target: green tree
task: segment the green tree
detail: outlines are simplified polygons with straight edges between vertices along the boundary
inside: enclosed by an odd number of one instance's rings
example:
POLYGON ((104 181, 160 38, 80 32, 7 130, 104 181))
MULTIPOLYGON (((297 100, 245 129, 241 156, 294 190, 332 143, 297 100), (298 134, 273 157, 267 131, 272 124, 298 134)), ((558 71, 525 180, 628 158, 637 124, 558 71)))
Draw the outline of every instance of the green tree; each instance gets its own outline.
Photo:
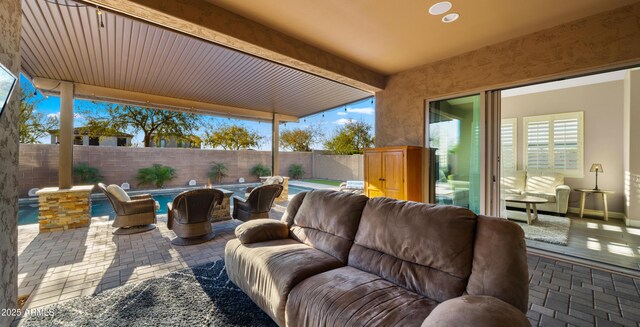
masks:
POLYGON ((154 185, 159 188, 162 188, 166 182, 174 178, 176 174, 175 169, 171 167, 158 164, 155 164, 149 167, 139 169, 136 178, 138 182, 138 185, 154 185))
POLYGON ((101 104, 98 106, 105 106, 99 110, 86 110, 83 113, 87 121, 86 133, 99 136, 101 132, 115 133, 118 131, 130 131, 133 133, 142 132, 144 136, 143 141, 144 147, 149 147, 152 141, 152 135, 162 135, 167 137, 188 138, 194 130, 198 130, 200 126, 200 119, 196 114, 126 105, 101 104))
POLYGON ((220 147, 226 150, 233 150, 246 149, 259 146, 260 142, 263 138, 255 131, 250 130, 244 126, 236 125, 224 125, 211 132, 205 132, 204 143, 215 148, 220 147))
POLYGON ((346 155, 355 154, 362 154, 364 149, 373 146, 374 142, 374 136, 371 134, 372 126, 364 122, 358 121, 351 121, 339 129, 333 137, 324 142, 325 148, 336 154, 346 155))
POLYGON ((280 134, 280 146, 285 149, 288 149, 292 151, 302 151, 307 152, 312 150, 311 147, 313 143, 317 140, 318 132, 310 127, 305 129, 300 128, 296 128, 288 130, 282 131, 280 134))
POLYGON ((214 162, 208 175, 215 180, 220 184, 222 182, 222 178, 228 176, 226 173, 228 169, 224 163, 216 163, 214 162))
POLYGON ((267 176, 271 175, 271 168, 267 166, 262 164, 258 164, 251 169, 251 175, 256 176, 259 180, 259 177, 263 176, 267 176))
POLYGON ((30 90, 20 89, 20 101, 19 142, 22 143, 40 143, 38 139, 46 136, 49 130, 56 128, 59 124, 58 120, 54 117, 46 117, 40 112, 36 111, 36 107, 41 100, 30 90))

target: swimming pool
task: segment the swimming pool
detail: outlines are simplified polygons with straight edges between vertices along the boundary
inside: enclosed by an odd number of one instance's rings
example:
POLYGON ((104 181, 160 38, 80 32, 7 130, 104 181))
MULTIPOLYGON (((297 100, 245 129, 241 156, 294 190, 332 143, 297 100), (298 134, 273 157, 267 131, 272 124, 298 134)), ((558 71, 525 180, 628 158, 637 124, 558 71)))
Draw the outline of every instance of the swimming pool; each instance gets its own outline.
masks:
MULTIPOLYGON (((23 201, 19 204, 18 221, 18 225, 34 224, 38 222, 38 204, 37 200, 31 200, 29 201, 23 201)), ((91 213, 93 217, 100 216, 104 216, 108 215, 110 220, 114 219, 115 215, 113 208, 105 196, 92 197, 92 204, 91 213)), ((167 203, 171 202, 175 197, 184 190, 180 190, 162 191, 150 191, 154 199, 159 202, 160 206, 159 214, 167 214, 167 203)), ((223 185, 218 187, 234 192, 233 196, 245 197, 245 191, 247 187, 260 185, 258 184, 247 184, 237 185, 223 185)), ((311 189, 297 186, 289 185, 288 191, 290 196, 301 192, 311 190, 311 189)), ((231 204, 233 207, 233 200, 231 204)))

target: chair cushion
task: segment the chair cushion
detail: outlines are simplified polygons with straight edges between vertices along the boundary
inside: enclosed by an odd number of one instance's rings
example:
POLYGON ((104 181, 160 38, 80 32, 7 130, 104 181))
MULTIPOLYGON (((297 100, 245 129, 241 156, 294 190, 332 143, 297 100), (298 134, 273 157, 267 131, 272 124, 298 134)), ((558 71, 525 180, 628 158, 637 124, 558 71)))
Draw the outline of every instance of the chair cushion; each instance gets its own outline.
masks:
POLYGON ((362 211, 368 199, 366 196, 342 192, 322 190, 314 190, 308 192, 294 218, 290 234, 292 238, 333 256, 346 264, 349 253, 362 215, 362 211))
POLYGON ((272 317, 280 326, 284 326, 285 306, 290 290, 301 281, 316 274, 343 266, 341 262, 332 256, 289 238, 264 242, 248 244, 243 244, 237 239, 230 240, 225 247, 225 262, 227 272, 231 280, 247 294, 258 306, 272 317))
POLYGON ((437 302, 409 291, 377 276, 351 267, 343 267, 316 275, 306 279, 292 289, 286 305, 286 326, 420 326, 423 321, 437 305, 437 302))
POLYGON ((429 205, 421 203, 394 200, 387 198, 374 198, 369 200, 363 212, 359 228, 349 256, 348 265, 377 275, 395 284, 437 301, 444 301, 463 294, 472 266, 476 225, 476 215, 469 210, 460 207, 429 205))
POLYGON ((107 186, 107 191, 115 197, 118 201, 123 202, 127 202, 131 200, 129 196, 120 186, 114 184, 110 184, 112 185, 107 186))
POLYGON ((266 178, 262 185, 283 184, 283 177, 279 176, 271 176, 267 178, 266 178))
POLYGON ((528 172, 527 174, 526 187, 525 191, 528 193, 554 193, 557 186, 564 184, 564 176, 560 174, 554 173, 538 173, 528 172))

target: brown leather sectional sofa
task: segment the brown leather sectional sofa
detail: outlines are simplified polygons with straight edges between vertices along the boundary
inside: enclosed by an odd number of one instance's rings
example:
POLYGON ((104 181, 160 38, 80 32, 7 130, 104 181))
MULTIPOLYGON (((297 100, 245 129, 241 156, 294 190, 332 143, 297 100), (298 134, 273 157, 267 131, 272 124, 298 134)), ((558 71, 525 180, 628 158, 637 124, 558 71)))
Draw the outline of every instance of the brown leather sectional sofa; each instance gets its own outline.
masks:
POLYGON ((230 279, 281 326, 530 326, 525 314, 528 302, 528 274, 523 233, 518 225, 503 219, 479 216, 464 208, 423 204, 330 191, 316 190, 294 196, 281 221, 262 219, 244 223, 236 229, 237 238, 228 242, 225 249, 226 268, 230 279))

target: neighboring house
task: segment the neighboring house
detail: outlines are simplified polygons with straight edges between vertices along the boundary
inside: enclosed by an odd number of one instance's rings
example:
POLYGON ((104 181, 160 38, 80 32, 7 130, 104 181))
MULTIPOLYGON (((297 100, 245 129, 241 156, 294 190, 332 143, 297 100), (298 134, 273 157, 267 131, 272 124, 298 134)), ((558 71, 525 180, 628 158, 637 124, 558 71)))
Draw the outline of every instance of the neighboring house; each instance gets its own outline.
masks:
MULTIPOLYGON (((119 132, 115 135, 89 136, 87 131, 85 131, 83 127, 74 128, 74 145, 95 146, 131 146, 131 142, 133 135, 121 132, 119 132)), ((51 144, 59 144, 59 130, 50 130, 49 133, 51 137, 51 144)))
POLYGON ((169 136, 164 136, 154 134, 153 133, 151 137, 153 141, 150 143, 150 147, 173 148, 193 148, 197 149, 201 148, 202 140, 200 137, 193 135, 183 137, 169 136))

